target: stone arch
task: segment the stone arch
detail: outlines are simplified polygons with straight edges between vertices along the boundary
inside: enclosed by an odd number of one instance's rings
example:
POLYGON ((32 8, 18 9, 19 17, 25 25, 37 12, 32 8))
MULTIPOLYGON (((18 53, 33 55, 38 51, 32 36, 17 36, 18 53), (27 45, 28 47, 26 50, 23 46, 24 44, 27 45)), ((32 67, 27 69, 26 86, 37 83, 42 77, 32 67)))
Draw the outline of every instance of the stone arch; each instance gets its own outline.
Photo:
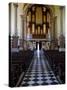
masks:
MULTIPOLYGON (((53 32, 53 26, 54 14, 54 10, 53 6, 49 5, 42 5, 49 9, 50 15, 50 20, 51 24, 50 27, 51 32, 53 32)), ((34 5, 35 5, 37 4, 28 4, 25 12, 25 14, 26 16, 29 8, 30 8, 34 5)), ((36 5, 40 5, 41 4, 39 4, 36 5)), ((51 34, 52 34, 53 33, 51 33, 51 34)), ((52 37, 52 36, 51 35, 51 37, 52 37)))
MULTIPOLYGON (((50 5, 42 5, 44 6, 49 10, 50 16, 50 24, 51 22, 50 27, 50 31, 51 41, 53 38, 53 34, 54 26, 53 28, 54 23, 53 25, 54 19, 54 6, 50 5)), ((25 14, 27 15, 28 10, 34 5, 35 6, 37 4, 28 4, 26 9, 25 14)), ((57 40, 54 40, 56 41, 56 43, 54 41, 50 43, 52 47, 53 43, 54 45, 55 46, 57 42, 57 40)), ((38 5, 39 5, 39 4, 38 3, 38 5)))

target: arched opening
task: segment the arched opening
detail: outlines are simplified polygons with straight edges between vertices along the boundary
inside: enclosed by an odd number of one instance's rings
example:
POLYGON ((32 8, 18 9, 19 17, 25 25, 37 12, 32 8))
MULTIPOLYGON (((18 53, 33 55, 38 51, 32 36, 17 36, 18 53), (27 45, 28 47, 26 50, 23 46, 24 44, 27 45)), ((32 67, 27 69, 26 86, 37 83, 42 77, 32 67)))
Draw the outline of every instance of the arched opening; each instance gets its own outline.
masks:
POLYGON ((51 36, 50 31, 51 33, 51 13, 50 8, 47 7, 47 5, 40 5, 36 4, 35 6, 35 4, 33 5, 28 8, 27 14, 26 18, 27 20, 26 24, 27 22, 27 36, 29 36, 28 40, 29 39, 50 39, 51 38, 50 34, 51 36))

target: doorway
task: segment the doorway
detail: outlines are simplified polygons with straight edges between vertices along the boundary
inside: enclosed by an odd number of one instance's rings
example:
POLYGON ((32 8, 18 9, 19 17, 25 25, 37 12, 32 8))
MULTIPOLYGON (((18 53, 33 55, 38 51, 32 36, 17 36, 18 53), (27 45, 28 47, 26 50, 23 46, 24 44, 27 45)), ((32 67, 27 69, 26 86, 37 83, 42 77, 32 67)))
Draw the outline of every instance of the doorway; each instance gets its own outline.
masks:
POLYGON ((42 42, 36 42, 36 50, 41 50, 42 46, 42 42))

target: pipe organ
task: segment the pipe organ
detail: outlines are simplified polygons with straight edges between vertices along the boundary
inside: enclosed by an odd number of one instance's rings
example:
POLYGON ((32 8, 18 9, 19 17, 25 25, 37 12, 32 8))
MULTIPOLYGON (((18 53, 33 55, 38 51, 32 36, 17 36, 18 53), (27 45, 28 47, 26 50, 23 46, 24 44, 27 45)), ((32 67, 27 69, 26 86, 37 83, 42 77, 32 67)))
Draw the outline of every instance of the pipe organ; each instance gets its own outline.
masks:
POLYGON ((29 9, 28 7, 27 16, 27 34, 30 35, 31 33, 33 40, 35 37, 35 39, 39 38, 37 39, 41 39, 44 38, 42 39, 46 38, 46 36, 48 32, 49 29, 50 31, 49 27, 50 29, 49 25, 50 27, 50 13, 47 7, 38 5, 32 5, 29 9))

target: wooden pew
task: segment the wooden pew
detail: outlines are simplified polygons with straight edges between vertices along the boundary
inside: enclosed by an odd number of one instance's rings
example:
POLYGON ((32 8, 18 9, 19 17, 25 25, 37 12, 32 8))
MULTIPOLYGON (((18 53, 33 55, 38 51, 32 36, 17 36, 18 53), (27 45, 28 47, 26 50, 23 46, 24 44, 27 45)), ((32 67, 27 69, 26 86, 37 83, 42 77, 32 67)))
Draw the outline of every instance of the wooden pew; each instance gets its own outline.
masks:
POLYGON ((46 56, 50 65, 56 76, 57 76, 61 79, 62 83, 65 83, 65 52, 60 52, 57 50, 48 50, 43 52, 46 52, 44 53, 46 56))
POLYGON ((8 86, 12 87, 16 86, 16 82, 17 83, 20 76, 23 71, 25 73, 27 70, 30 64, 33 57, 33 51, 27 50, 28 51, 15 52, 11 53, 11 55, 9 59, 10 59, 9 62, 9 70, 10 68, 9 72, 9 76, 10 76, 9 80, 10 82, 9 81, 10 85, 8 86))

